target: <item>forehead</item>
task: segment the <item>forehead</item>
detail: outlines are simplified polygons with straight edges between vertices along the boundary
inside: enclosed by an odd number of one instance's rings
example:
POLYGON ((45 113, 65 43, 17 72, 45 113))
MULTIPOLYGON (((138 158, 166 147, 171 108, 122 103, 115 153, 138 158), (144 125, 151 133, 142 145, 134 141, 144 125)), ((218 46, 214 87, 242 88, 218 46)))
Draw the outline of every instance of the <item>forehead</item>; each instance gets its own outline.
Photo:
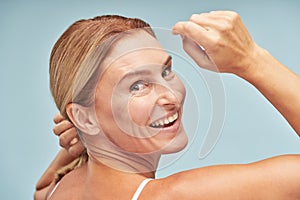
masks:
POLYGON ((154 64, 159 65, 163 64, 168 56, 166 52, 156 39, 148 33, 142 30, 139 30, 123 36, 119 41, 115 43, 107 57, 103 63, 106 69, 105 71, 109 71, 111 72, 115 71, 120 74, 129 70, 133 70, 135 68, 154 64))

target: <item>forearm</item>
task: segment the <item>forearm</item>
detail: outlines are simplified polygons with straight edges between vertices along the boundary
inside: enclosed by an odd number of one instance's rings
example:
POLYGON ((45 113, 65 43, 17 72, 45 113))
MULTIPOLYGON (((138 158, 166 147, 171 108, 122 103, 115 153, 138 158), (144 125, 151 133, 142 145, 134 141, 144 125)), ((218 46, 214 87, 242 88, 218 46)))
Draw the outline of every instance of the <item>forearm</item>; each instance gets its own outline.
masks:
POLYGON ((51 163, 42 176, 36 185, 36 190, 40 190, 50 185, 54 178, 54 176, 57 170, 73 161, 76 158, 72 156, 64 149, 61 149, 55 158, 51 163))
POLYGON ((34 193, 34 200, 45 200, 48 193, 48 191, 50 187, 50 186, 51 185, 47 186, 39 190, 36 190, 34 193))
POLYGON ((253 59, 249 59, 250 61, 249 66, 245 72, 237 73, 237 75, 243 78, 256 87, 275 107, 285 118, 300 137, 300 77, 296 74, 283 65, 273 57, 270 53, 263 49, 257 46, 257 50, 255 55, 253 59))

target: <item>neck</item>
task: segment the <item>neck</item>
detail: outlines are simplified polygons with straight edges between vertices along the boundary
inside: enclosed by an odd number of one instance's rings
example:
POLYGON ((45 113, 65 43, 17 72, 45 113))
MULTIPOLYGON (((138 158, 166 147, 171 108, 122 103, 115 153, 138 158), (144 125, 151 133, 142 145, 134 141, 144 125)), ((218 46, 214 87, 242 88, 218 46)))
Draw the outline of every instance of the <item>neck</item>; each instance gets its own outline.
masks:
POLYGON ((145 154, 126 152, 110 142, 105 136, 101 138, 101 133, 100 135, 90 136, 90 135, 85 137, 84 140, 86 146, 91 160, 95 165, 104 165, 107 167, 120 172, 129 173, 140 174, 146 177, 150 178, 154 178, 155 171, 156 171, 161 154, 157 153, 145 154))
POLYGON ((84 189, 83 199, 102 199, 106 197, 111 197, 116 191, 112 190, 112 191, 106 189, 111 188, 116 188, 117 190, 121 189, 122 191, 121 197, 116 199, 122 199, 127 196, 125 191, 130 191, 130 197, 133 193, 132 188, 133 184, 137 184, 141 183, 144 178, 154 178, 155 171, 150 172, 138 173, 127 173, 123 171, 117 170, 105 164, 101 161, 90 154, 90 156, 87 165, 87 171, 84 189), (122 188, 119 188, 121 184, 122 188))
POLYGON ((122 163, 123 165, 121 170, 120 165, 120 163, 114 162, 115 165, 117 165, 117 167, 112 167, 112 163, 113 162, 109 161, 109 165, 107 160, 105 161, 104 162, 102 158, 101 161, 93 156, 91 155, 90 154, 89 161, 89 168, 94 170, 89 170, 92 171, 96 174, 98 170, 98 172, 108 175, 106 174, 131 175, 139 177, 153 178, 155 178, 155 171, 147 171, 141 172, 143 171, 137 171, 136 168, 131 167, 133 166, 128 166, 122 163), (128 169, 132 169, 130 172, 128 169), (122 169, 126 169, 128 170, 124 170, 122 169))

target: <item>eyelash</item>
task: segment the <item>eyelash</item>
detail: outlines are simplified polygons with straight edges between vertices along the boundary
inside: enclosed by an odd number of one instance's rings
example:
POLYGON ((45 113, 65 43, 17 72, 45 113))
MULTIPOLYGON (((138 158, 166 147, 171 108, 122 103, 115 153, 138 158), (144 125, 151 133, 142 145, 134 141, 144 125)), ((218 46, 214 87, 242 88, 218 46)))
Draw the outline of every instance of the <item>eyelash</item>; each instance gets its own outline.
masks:
MULTIPOLYGON (((146 86, 144 87, 148 87, 152 84, 147 81, 143 80, 138 80, 140 81, 137 81, 131 85, 129 89, 131 93, 132 92, 135 91, 139 91, 143 89, 145 88, 140 89, 139 85, 146 86)), ((161 74, 162 77, 165 78, 168 76, 170 76, 172 73, 172 68, 173 67, 169 66, 165 68, 161 74)))
POLYGON ((163 79, 164 78, 172 73, 172 68, 173 67, 169 66, 165 68, 161 75, 162 75, 163 79), (163 74, 167 71, 169 72, 167 74, 163 74))
POLYGON ((136 88, 136 86, 143 84, 141 85, 148 87, 150 84, 146 81, 142 80, 138 80, 140 81, 137 81, 133 84, 130 86, 130 90, 131 92, 134 91, 139 91, 140 89, 141 88, 136 88))

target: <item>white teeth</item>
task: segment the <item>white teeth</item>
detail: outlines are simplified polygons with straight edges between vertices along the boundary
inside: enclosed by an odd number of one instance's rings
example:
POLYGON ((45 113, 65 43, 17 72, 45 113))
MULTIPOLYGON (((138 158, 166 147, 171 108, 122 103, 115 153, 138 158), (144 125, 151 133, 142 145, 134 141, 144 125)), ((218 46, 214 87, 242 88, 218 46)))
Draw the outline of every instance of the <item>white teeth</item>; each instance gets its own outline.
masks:
POLYGON ((172 120, 176 120, 178 117, 178 113, 176 112, 173 116, 174 119, 172 120))
POLYGON ((174 120, 178 118, 174 118, 176 117, 173 115, 173 116, 168 117, 169 122, 171 122, 176 121, 174 120))
POLYGON ((164 121, 163 120, 159 120, 159 125, 164 125, 164 121))
POLYGON ((151 126, 154 127, 163 126, 163 125, 171 123, 175 121, 176 119, 177 121, 178 116, 178 112, 175 113, 175 114, 167 118, 160 120, 154 121, 156 122, 151 123, 151 126))

